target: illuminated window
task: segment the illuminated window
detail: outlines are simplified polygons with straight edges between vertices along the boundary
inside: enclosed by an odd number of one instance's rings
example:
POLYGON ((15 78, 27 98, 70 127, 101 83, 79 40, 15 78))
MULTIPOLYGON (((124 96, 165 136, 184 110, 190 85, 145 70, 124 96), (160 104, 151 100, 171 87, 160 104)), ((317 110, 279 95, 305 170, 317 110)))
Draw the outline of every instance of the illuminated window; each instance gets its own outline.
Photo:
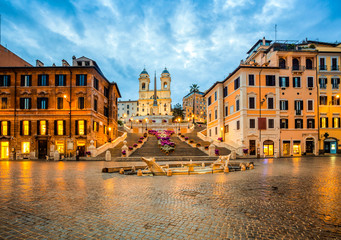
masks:
POLYGON ((2 135, 8 135, 8 122, 6 121, 2 121, 1 124, 2 131, 2 135))
POLYGON ((23 121, 23 135, 29 135, 29 124, 30 126, 29 122, 30 121, 23 121))
POLYGON ((64 125, 62 120, 58 120, 57 123, 57 134, 59 135, 63 135, 64 131, 64 125))
POLYGON ((30 153, 30 142, 22 142, 22 153, 30 153))
POLYGON ((56 141, 56 150, 60 153, 64 153, 65 147, 64 146, 64 142, 62 141, 56 141))
POLYGON ((40 121, 40 135, 46 135, 46 124, 47 126, 45 119, 44 121, 40 121))
POLYGON ((79 120, 78 123, 78 131, 79 135, 84 135, 85 133, 85 129, 84 131, 85 127, 84 120, 79 120))
POLYGON ((1 158, 3 159, 7 159, 9 156, 9 142, 1 142, 1 150, 0 148, 1 154, 1 158))
POLYGON ((107 135, 107 126, 104 126, 103 130, 105 135, 106 133, 107 135))
POLYGON ((98 123, 94 121, 93 124, 93 129, 94 131, 98 131, 98 123))
POLYGON ((320 119, 320 127, 323 128, 328 128, 328 118, 327 117, 323 117, 321 118, 320 119))
MULTIPOLYGON (((333 120, 333 128, 339 128, 340 124, 340 118, 334 117, 333 120)), ((3 135, 5 135, 4 133, 3 135)))

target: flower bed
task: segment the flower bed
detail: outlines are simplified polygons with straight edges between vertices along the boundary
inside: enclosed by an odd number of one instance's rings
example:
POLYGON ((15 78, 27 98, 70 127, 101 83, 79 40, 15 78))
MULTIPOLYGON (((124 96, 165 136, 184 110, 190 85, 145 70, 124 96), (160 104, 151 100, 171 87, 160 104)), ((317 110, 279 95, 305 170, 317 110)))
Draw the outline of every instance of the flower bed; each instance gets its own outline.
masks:
POLYGON ((175 150, 175 143, 170 140, 170 136, 175 133, 174 132, 174 131, 167 130, 163 131, 149 130, 148 133, 155 136, 158 140, 158 145, 161 151, 162 151, 167 155, 175 150))

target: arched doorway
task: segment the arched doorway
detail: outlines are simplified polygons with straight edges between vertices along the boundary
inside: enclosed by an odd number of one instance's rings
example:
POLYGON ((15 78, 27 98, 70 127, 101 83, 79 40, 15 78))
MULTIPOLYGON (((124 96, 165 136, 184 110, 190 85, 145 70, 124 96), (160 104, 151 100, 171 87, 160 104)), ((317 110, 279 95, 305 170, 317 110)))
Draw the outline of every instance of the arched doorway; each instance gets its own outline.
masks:
POLYGON ((324 152, 327 153, 336 154, 337 152, 337 139, 333 138, 326 138, 324 141, 324 152))
POLYGON ((306 154, 314 154, 315 146, 314 138, 307 138, 306 141, 306 154))
POLYGON ((265 156, 273 156, 274 154, 274 142, 271 140, 267 140, 263 142, 263 151, 265 156))

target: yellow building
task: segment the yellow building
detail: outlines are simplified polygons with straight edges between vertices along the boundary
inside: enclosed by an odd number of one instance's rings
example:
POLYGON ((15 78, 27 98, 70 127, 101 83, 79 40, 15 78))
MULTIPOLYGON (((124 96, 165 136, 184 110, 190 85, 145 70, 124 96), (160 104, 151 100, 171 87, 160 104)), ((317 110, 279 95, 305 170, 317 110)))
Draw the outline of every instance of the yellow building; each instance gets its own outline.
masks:
POLYGON ((183 98, 183 107, 185 120, 189 121, 193 121, 193 117, 195 122, 205 122, 206 120, 206 103, 205 99, 204 94, 203 92, 191 92, 184 97, 183 98))
POLYGON ((141 73, 139 79, 139 94, 138 105, 139 107, 137 115, 139 116, 154 115, 172 115, 171 106, 171 88, 170 90, 171 79, 170 74, 166 68, 165 68, 162 73, 160 78, 161 88, 157 91, 156 77, 155 73, 154 80, 154 90, 150 90, 150 77, 148 73, 145 68, 141 73), (156 99, 154 99, 155 91, 156 93, 156 99))

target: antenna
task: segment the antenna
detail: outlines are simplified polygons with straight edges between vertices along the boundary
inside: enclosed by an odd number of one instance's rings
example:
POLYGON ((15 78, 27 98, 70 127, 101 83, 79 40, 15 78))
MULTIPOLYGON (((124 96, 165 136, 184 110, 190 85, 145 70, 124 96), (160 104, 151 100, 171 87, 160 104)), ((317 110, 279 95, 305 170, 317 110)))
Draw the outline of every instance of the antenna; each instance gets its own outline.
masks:
POLYGON ((277 24, 275 24, 275 43, 277 40, 277 24))

